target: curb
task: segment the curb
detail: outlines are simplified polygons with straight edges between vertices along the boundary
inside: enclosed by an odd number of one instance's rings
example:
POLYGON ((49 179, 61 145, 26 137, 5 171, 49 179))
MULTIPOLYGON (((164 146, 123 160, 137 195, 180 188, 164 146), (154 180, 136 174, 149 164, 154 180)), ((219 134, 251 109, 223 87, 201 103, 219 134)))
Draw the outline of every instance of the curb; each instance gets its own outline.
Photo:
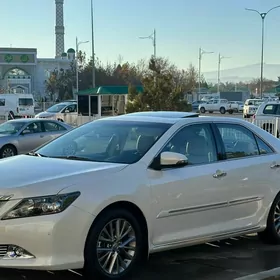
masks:
POLYGON ((233 280, 280 280, 280 268, 275 268, 270 270, 264 271, 254 274, 242 277, 236 278, 233 280))

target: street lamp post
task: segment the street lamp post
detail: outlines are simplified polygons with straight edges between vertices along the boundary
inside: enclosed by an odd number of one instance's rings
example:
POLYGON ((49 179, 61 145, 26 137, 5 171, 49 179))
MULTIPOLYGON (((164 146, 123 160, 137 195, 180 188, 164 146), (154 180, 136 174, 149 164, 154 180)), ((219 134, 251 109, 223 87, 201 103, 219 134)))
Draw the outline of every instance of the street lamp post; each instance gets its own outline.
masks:
POLYGON ((143 37, 144 36, 139 37, 139 39, 151 39, 153 42, 154 53, 153 54, 154 58, 156 58, 156 46, 157 48, 156 39, 156 29, 154 29, 153 33, 151 35, 143 37))
POLYGON ((201 90, 201 66, 202 56, 205 54, 211 54, 215 52, 210 52, 204 51, 200 46, 199 51, 199 67, 198 82, 198 90, 197 99, 199 99, 199 95, 201 90))
POLYGON ((220 93, 220 77, 221 67, 221 63, 222 59, 229 58, 231 57, 220 56, 222 55, 219 53, 218 60, 218 81, 217 88, 217 92, 220 93))
POLYGON ((263 95, 263 75, 264 57, 264 29, 265 19, 269 12, 270 12, 275 9, 280 8, 280 5, 279 5, 272 8, 265 13, 261 13, 257 10, 253 9, 250 9, 246 8, 247 11, 250 11, 255 12, 260 15, 260 16, 262 20, 262 34, 261 51, 261 70, 260 87, 260 96, 262 99, 263 95))
POLYGON ((90 41, 80 41, 79 43, 78 38, 77 36, 76 39, 76 90, 78 94, 79 88, 79 72, 78 59, 79 51, 79 47, 81 44, 85 44, 89 42, 90 41))

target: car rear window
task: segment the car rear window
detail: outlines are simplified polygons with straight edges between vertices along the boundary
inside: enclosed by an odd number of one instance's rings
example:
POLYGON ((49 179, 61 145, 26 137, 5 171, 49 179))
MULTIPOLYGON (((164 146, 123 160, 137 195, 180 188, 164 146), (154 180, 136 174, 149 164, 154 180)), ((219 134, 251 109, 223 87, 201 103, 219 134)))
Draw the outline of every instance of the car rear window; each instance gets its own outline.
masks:
POLYGON ((22 106, 33 106, 33 99, 31 98, 19 98, 19 105, 22 106))

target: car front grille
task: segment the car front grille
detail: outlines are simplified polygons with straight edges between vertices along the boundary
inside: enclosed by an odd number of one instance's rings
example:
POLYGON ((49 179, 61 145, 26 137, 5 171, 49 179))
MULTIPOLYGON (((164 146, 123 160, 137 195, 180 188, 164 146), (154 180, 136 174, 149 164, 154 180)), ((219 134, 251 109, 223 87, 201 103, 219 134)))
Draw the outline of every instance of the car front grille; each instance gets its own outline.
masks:
POLYGON ((7 254, 8 250, 8 245, 0 245, 0 260, 2 258, 7 254))

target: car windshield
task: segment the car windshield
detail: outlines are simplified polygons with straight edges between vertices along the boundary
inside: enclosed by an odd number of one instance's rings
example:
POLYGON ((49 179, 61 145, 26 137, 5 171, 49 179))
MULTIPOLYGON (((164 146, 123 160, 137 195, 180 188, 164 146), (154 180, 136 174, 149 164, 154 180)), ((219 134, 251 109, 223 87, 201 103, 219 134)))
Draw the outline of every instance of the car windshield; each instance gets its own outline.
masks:
POLYGON ((66 107, 66 105, 64 104, 57 104, 55 105, 54 105, 46 110, 48 112, 53 113, 57 113, 61 111, 62 109, 66 107))
POLYGON ((10 135, 18 133, 22 128, 23 128, 24 124, 23 122, 17 122, 11 121, 13 122, 6 122, 0 125, 0 134, 6 134, 10 135))
POLYGON ((154 144, 171 126, 171 124, 163 123, 137 121, 111 120, 100 120, 86 124, 67 133, 37 150, 36 153, 42 156, 56 158, 61 158, 75 160, 83 160, 101 162, 119 163, 130 164, 139 161, 154 144))

